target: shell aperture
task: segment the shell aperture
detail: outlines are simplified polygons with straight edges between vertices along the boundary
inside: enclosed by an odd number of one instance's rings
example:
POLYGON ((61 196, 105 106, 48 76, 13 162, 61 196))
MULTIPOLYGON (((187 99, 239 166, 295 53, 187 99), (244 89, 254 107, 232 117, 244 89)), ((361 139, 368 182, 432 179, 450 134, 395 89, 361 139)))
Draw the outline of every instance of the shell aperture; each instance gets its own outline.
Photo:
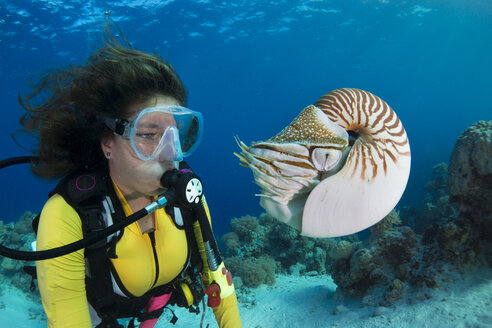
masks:
POLYGON ((337 89, 322 96, 315 104, 307 107, 282 131, 266 141, 254 143, 249 147, 237 139, 242 151, 238 156, 244 166, 251 168, 256 182, 262 190, 260 204, 270 215, 294 227, 304 235, 315 237, 333 237, 351 234, 362 230, 376 223, 391 211, 402 196, 410 172, 410 147, 404 128, 396 114, 383 100, 368 92, 356 89, 337 89), (349 142, 349 130, 358 136, 354 142, 349 142))

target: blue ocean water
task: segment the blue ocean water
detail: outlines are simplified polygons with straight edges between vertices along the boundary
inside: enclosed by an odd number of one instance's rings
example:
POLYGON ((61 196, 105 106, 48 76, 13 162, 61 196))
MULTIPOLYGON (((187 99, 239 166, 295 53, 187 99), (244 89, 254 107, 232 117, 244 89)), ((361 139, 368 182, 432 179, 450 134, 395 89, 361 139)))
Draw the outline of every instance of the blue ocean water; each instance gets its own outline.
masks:
MULTIPOLYGON (((374 93, 390 104, 402 120, 410 139, 412 152, 412 169, 408 187, 400 203, 414 205, 422 202, 423 190, 435 164, 448 161, 456 139, 463 130, 478 120, 490 120, 492 111, 489 99, 492 71, 492 3, 486 0, 435 0, 401 1, 379 0, 298 1, 126 0, 120 1, 0 0, 0 89, 2 121, 0 139, 2 158, 27 154, 10 139, 10 133, 19 128, 18 120, 22 113, 16 96, 28 94, 30 77, 46 70, 72 64, 82 64, 89 54, 100 46, 101 32, 104 25, 104 13, 108 11, 137 49, 160 54, 174 65, 189 90, 189 107, 202 112, 205 118, 204 142, 188 161, 204 181, 207 197, 214 219, 214 230, 220 235, 228 231, 230 218, 248 214, 257 215, 262 212, 250 170, 240 167, 233 152, 239 150, 233 138, 236 134, 246 143, 271 137, 282 129, 305 107, 330 90, 342 87, 360 88, 374 93)), ((1 171, 0 219, 7 221, 16 220, 26 210, 39 211, 54 183, 35 179, 26 167, 14 167, 1 171)))

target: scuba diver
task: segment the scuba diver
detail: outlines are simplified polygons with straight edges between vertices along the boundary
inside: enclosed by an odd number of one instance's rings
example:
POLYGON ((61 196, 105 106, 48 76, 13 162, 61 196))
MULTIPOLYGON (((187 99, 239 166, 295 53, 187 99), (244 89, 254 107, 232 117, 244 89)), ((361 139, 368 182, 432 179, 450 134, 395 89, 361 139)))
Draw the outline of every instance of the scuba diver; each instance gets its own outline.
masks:
POLYGON ((122 327, 117 318, 131 318, 128 326, 133 327, 137 318, 142 328, 153 327, 167 305, 183 306, 197 313, 205 293, 220 328, 236 328, 242 326, 232 277, 220 258, 212 231, 209 211, 202 193, 201 181, 183 160, 195 150, 202 136, 203 120, 201 113, 186 108, 187 91, 173 67, 158 55, 146 53, 121 45, 114 37, 107 22, 106 45, 90 56, 85 65, 70 67, 44 76, 37 89, 19 101, 26 112, 20 120, 25 130, 38 136, 38 145, 32 167, 33 173, 42 178, 62 178, 43 207, 37 226, 36 253, 44 254, 85 240, 91 242, 72 252, 36 258, 36 270, 39 288, 49 327, 122 327), (42 102, 35 102, 42 95, 42 102))

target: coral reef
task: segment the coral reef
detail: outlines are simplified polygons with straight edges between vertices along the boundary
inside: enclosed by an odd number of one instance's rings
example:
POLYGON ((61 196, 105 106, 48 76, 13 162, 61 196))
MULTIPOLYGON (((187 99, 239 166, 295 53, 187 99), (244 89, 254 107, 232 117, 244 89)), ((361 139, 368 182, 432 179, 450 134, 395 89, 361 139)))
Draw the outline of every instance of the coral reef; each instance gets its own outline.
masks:
POLYGON ((442 218, 453 219, 458 217, 458 213, 457 206, 450 202, 450 198, 447 191, 448 167, 447 163, 439 163, 433 167, 432 177, 430 181, 426 184, 425 189, 426 193, 424 197, 422 208, 416 208, 407 206, 403 206, 400 210, 400 216, 402 219, 402 224, 411 227, 417 234, 423 234, 429 225, 435 222, 439 222, 442 218))
POLYGON ((442 218, 446 218, 457 217, 458 212, 454 205, 450 202, 450 198, 447 192, 448 164, 444 163, 440 163, 433 167, 433 177, 427 184, 425 188, 428 194, 425 198, 420 218, 422 227, 427 227, 430 223, 438 221, 442 218))
MULTIPOLYGON (((422 262, 415 277, 416 282, 432 288, 439 284, 438 277, 447 271, 469 271, 481 266, 492 266, 492 241, 490 237, 492 231, 492 122, 481 121, 467 128, 458 139, 451 156, 446 190, 455 214, 447 216, 442 215, 440 219, 431 223, 423 234, 421 242, 424 247, 422 262)), ((435 206, 439 206, 435 200, 435 206)))
POLYGON ((276 220, 264 212, 258 219, 251 216, 231 219, 231 231, 223 236, 222 241, 224 247, 221 252, 226 256, 225 263, 235 276, 240 278, 242 283, 246 287, 256 287, 263 283, 270 284, 274 283, 273 273, 295 273, 300 274, 309 273, 326 274, 327 254, 334 253, 338 256, 349 256, 351 244, 347 242, 348 246, 343 244, 336 249, 331 250, 338 245, 336 239, 314 239, 301 236, 291 226, 280 224, 276 220))
POLYGON ((343 293, 350 296, 366 297, 366 302, 387 306, 403 298, 407 288, 412 269, 417 264, 420 257, 421 249, 418 236, 408 226, 396 226, 401 223, 398 211, 393 210, 381 221, 370 229, 370 236, 365 242, 352 244, 353 251, 349 257, 338 258, 332 257, 329 271, 334 281, 343 293))
POLYGON ((441 246, 448 250, 447 255, 461 258, 469 259, 479 256, 490 264, 492 263, 492 241, 490 237, 492 233, 492 122, 479 121, 464 131, 457 141, 450 160, 449 173, 447 184, 450 200, 456 204, 461 214, 459 220, 440 227, 441 231, 439 242, 441 246), (456 239, 462 247, 456 246, 456 239))
POLYGON ((467 128, 458 139, 452 154, 450 162, 448 181, 448 190, 452 200, 458 204, 460 212, 465 213, 468 217, 482 221, 487 219, 489 227, 492 219, 492 121, 487 122, 481 121, 467 128))
MULTIPOLYGON (((32 230, 32 221, 35 215, 30 212, 25 212, 17 222, 11 222, 7 224, 0 220, 0 244, 12 249, 21 250, 31 250, 31 243, 35 240, 35 236, 32 230)), ((0 257, 0 281, 8 281, 10 284, 26 293, 27 296, 39 302, 39 293, 30 293, 31 277, 22 270, 25 265, 35 265, 35 262, 27 262, 15 260, 4 257, 0 257)))
POLYGON ((225 260, 225 262, 229 270, 230 270, 240 277, 243 285, 248 287, 255 288, 263 284, 271 285, 275 284, 275 274, 276 262, 270 257, 265 255, 258 258, 250 258, 242 259, 235 257, 231 257, 225 260))
POLYGON ((382 299, 372 299, 379 304, 394 303, 405 295, 412 268, 420 257, 421 249, 418 236, 408 227, 399 227, 401 220, 397 211, 392 211, 387 217, 371 228, 369 238, 363 242, 359 241, 356 234, 345 238, 323 239, 315 239, 301 236, 290 226, 280 224, 266 213, 261 214, 259 219, 249 216, 232 219, 231 224, 231 231, 222 238, 224 246, 223 252, 227 257, 225 261, 227 266, 241 282, 240 286, 255 288, 262 284, 274 284, 274 272, 309 275, 330 273, 335 282, 344 293, 353 296, 373 294, 382 295, 382 299))

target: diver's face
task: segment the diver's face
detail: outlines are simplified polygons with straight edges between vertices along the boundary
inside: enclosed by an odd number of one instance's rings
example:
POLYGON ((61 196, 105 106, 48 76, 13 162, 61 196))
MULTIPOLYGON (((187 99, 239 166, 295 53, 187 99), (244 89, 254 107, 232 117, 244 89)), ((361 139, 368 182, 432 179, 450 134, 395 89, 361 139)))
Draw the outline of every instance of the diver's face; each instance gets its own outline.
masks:
MULTIPOLYGON (((115 182, 127 199, 142 197, 143 196, 148 197, 158 195, 164 191, 160 184, 160 178, 166 171, 174 169, 178 167, 178 162, 173 162, 162 159, 162 156, 157 156, 154 160, 148 161, 141 160, 136 154, 129 141, 118 136, 113 135, 102 141, 102 148, 105 154, 110 153, 108 160, 110 173, 115 182)), ((178 103, 174 98, 158 95, 150 101, 130 106, 127 110, 128 118, 136 117, 143 108, 161 106, 178 105, 178 103)), ((169 123, 171 124, 173 120, 170 114, 169 123)))

